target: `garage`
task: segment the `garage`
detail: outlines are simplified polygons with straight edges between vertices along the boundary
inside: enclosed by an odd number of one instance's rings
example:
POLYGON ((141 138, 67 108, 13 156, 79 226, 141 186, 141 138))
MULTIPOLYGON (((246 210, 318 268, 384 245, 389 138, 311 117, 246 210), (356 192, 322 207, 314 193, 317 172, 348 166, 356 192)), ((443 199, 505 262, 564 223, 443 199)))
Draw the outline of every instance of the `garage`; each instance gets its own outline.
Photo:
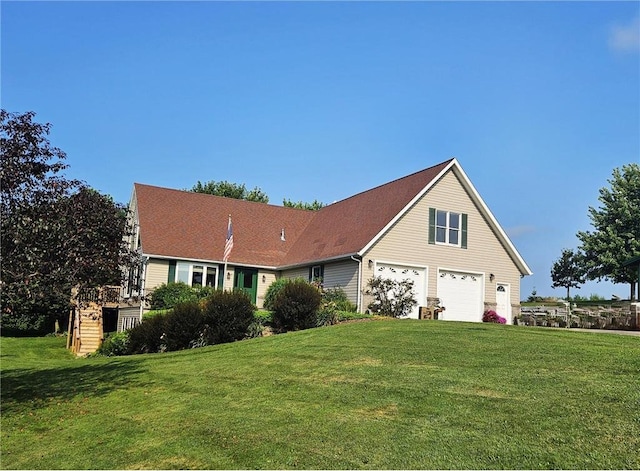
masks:
POLYGON ((375 270, 376 276, 400 282, 407 279, 413 282, 413 290, 415 293, 415 298, 418 303, 411 312, 408 317, 418 319, 419 307, 426 305, 426 295, 427 283, 426 268, 422 267, 415 267, 398 264, 388 263, 383 263, 377 262, 375 270))
POLYGON ((474 322, 481 322, 483 310, 483 301, 484 279, 483 274, 461 272, 449 270, 439 270, 438 275, 437 295, 440 299, 440 304, 446 308, 440 315, 440 319, 447 320, 474 322))

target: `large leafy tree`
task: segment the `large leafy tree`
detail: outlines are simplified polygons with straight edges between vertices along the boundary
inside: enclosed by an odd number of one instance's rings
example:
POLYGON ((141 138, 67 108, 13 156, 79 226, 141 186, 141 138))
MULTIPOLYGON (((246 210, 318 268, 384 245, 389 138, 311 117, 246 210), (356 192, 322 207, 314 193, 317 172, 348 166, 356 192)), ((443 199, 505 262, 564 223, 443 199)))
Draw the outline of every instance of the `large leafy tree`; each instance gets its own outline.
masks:
POLYGON ((192 187, 190 191, 198 193, 202 193, 231 198, 264 203, 269 203, 269 198, 260 188, 256 187, 252 190, 248 190, 244 184, 238 184, 225 181, 215 182, 217 181, 210 181, 203 183, 199 181, 192 187))
POLYGON ((629 164, 613 170, 612 178, 608 180, 610 187, 601 188, 599 199, 601 207, 597 208, 589 207, 589 215, 594 231, 578 231, 577 236, 581 242, 580 249, 583 253, 586 278, 593 280, 607 279, 615 283, 630 283, 630 298, 635 300, 637 273, 633 268, 623 265, 625 261, 640 253, 640 164, 629 164))
POLYGON ((584 277, 582 267, 582 258, 580 254, 569 249, 564 249, 560 258, 553 264, 551 269, 552 287, 554 288, 563 287, 567 289, 567 301, 570 301, 570 288, 574 287, 577 288, 584 282, 584 277))
POLYGON ((52 330, 54 320, 64 320, 68 314, 72 286, 120 284, 121 266, 133 258, 124 243, 126 211, 108 196, 102 195, 79 181, 66 179, 61 172, 66 168, 64 152, 50 144, 48 137, 51 125, 34 123, 35 112, 19 114, 0 110, 0 138, 2 167, 0 171, 2 206, 0 221, 2 237, 1 251, 2 261, 0 277, 2 285, 0 293, 2 330, 3 334, 21 332, 44 332, 52 330))
POLYGON ((315 199, 312 203, 302 201, 294 202, 289 199, 283 199, 283 206, 286 207, 302 209, 316 211, 324 207, 324 203, 323 203, 315 199))

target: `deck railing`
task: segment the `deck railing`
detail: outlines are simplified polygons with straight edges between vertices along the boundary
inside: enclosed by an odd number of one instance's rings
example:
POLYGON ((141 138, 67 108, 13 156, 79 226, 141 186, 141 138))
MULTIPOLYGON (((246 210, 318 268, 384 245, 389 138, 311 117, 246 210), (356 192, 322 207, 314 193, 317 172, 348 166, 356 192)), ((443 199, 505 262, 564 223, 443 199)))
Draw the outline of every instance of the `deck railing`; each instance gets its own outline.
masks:
POLYGON ((101 305, 113 304, 117 305, 120 301, 120 294, 121 288, 118 286, 102 286, 104 287, 90 288, 82 288, 77 295, 77 301, 81 303, 95 303, 101 305))

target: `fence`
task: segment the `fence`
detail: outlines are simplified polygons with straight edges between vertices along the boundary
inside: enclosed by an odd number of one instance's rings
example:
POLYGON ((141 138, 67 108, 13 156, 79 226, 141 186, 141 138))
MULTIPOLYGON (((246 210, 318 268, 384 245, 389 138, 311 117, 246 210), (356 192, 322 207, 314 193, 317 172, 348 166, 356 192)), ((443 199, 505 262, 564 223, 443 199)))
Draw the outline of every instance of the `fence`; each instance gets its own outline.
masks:
POLYGON ((516 317, 516 323, 523 325, 596 329, 609 329, 632 330, 639 328, 636 307, 627 301, 605 302, 596 303, 581 303, 572 305, 569 311, 569 303, 546 304, 531 306, 521 306, 520 315, 516 317))

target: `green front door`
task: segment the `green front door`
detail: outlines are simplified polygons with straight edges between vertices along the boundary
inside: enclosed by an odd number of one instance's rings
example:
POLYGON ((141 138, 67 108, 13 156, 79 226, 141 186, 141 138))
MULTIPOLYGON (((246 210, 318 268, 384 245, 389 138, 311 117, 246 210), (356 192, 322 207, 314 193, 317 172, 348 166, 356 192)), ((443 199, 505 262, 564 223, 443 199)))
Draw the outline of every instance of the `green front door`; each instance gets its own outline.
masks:
POLYGON ((235 272, 234 289, 240 289, 248 293, 253 304, 256 304, 257 296, 257 283, 258 273, 257 269, 236 267, 235 272))

